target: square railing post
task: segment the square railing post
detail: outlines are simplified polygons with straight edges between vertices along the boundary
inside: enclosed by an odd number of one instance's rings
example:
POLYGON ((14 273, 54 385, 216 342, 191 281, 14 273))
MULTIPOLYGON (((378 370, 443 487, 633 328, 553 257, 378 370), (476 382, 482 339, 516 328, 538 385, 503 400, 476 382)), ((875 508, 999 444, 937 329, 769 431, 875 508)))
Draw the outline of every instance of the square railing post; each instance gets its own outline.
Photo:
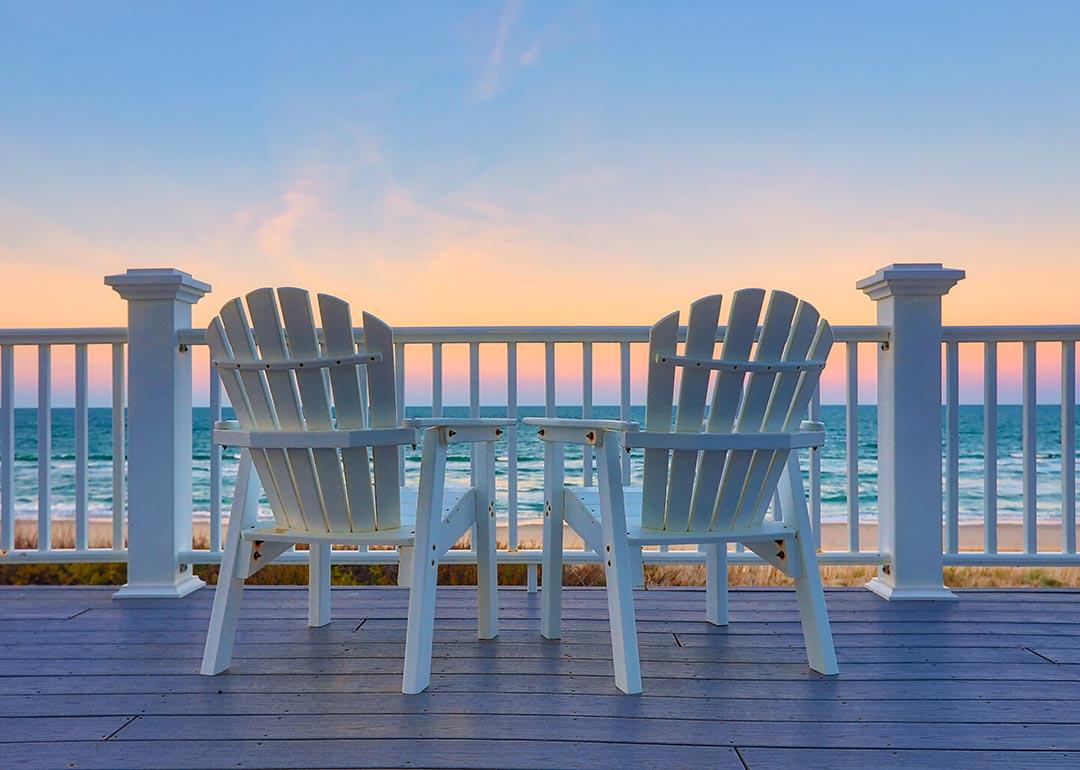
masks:
POLYGON ((181 597, 205 584, 192 573, 191 565, 181 563, 179 553, 192 548, 192 374, 190 350, 179 343, 178 332, 191 327, 191 307, 212 287, 176 269, 130 269, 124 274, 108 276, 104 280, 128 302, 128 543, 127 581, 114 598, 181 597))
POLYGON ((945 269, 941 264, 895 264, 884 268, 856 285, 877 303, 877 324, 889 327, 889 340, 878 352, 878 427, 879 549, 888 560, 866 587, 887 599, 952 599, 956 597, 943 584, 942 528, 941 391, 942 297, 965 275, 963 270, 945 269))

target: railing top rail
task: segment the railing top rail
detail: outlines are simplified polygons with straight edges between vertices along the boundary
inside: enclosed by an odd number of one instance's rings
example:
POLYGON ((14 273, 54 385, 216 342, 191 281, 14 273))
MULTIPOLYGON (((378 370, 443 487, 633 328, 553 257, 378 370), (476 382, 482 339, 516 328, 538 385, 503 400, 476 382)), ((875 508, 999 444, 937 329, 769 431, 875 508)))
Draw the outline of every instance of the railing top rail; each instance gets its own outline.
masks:
POLYGON ((1080 323, 1070 325, 1012 325, 990 326, 947 326, 942 329, 943 340, 947 342, 1043 342, 1080 341, 1080 323))
MULTIPOLYGON (((476 326, 446 327, 426 326, 422 327, 394 327, 395 342, 406 344, 459 343, 545 343, 549 342, 578 343, 582 342, 603 343, 648 343, 650 327, 646 326, 476 326)), ((842 342, 886 342, 889 338, 888 326, 833 326, 836 339, 842 342)), ((205 345, 205 335, 203 329, 188 329, 179 331, 179 343, 191 345, 205 345)), ((356 328, 353 335, 358 342, 363 339, 362 329, 356 328)), ((725 329, 721 325, 717 332, 717 341, 722 341, 725 329)), ((686 328, 680 327, 680 340, 685 342, 686 328)))
POLYGON ((60 344, 93 344, 126 343, 129 334, 125 327, 97 327, 95 328, 38 328, 16 329, 0 329, 0 344, 21 345, 60 344))
MULTIPOLYGON (((455 343, 483 342, 488 343, 543 343, 548 342, 643 343, 648 341, 649 326, 422 326, 424 327, 395 327, 395 341, 408 344, 455 343)), ((1007 325, 945 326, 942 332, 944 342, 1045 342, 1080 341, 1080 324, 1059 324, 1055 325, 1007 325)), ((88 327, 84 328, 16 328, 0 329, 0 344, 17 345, 126 343, 128 330, 124 327, 88 327)), ((873 325, 844 325, 833 327, 837 342, 885 342, 889 340, 889 327, 873 325)), ((205 345, 205 331, 199 327, 178 331, 178 343, 191 345, 205 345)), ((362 329, 358 328, 353 331, 358 342, 363 336, 362 329)), ((723 339, 724 327, 718 327, 717 342, 723 339)), ((680 330, 680 341, 684 341, 686 330, 684 326, 680 330)))

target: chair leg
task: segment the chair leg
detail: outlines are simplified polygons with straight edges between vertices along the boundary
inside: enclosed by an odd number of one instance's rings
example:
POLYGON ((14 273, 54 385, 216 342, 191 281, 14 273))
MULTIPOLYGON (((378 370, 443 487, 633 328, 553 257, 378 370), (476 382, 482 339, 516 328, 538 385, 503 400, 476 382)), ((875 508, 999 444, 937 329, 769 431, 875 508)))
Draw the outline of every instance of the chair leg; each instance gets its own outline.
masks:
POLYGON ((838 673, 838 668, 823 589, 812 538, 797 535, 795 539, 798 549, 799 557, 802 564, 801 575, 796 581, 796 589, 805 644, 810 668, 823 674, 834 675, 838 673))
POLYGON ((627 537, 621 474, 621 449, 615 436, 605 431, 598 448, 598 467, 602 533, 604 546, 605 574, 616 686, 627 694, 641 693, 642 687, 632 588, 632 552, 627 537))
POLYGON ((412 568, 402 692, 408 694, 420 693, 429 686, 430 676, 437 579, 437 554, 434 546, 441 521, 446 455, 446 446, 438 428, 428 428, 424 433, 412 568))
POLYGON ((838 668, 821 578, 806 505, 797 455, 793 451, 789 456, 785 470, 780 482, 781 503, 785 521, 795 525, 796 533, 794 539, 799 577, 795 580, 797 597, 808 660, 810 668, 823 674, 834 675, 838 673, 838 668))
POLYGON ((727 543, 711 543, 704 546, 706 555, 706 620, 711 624, 725 627, 728 623, 728 586, 727 563, 727 543))
POLYGON ((409 587, 411 584, 411 577, 414 551, 414 547, 410 545, 408 546, 399 546, 398 550, 399 566, 397 578, 397 583, 399 587, 409 587))
POLYGON ((231 544, 229 549, 233 556, 227 565, 224 557, 217 584, 209 628, 200 672, 204 675, 216 675, 228 669, 230 665, 244 582, 245 578, 235 576, 241 571, 239 567, 250 562, 253 549, 250 541, 242 540, 237 543, 231 544))
POLYGON ((643 550, 641 547, 632 547, 630 551, 632 563, 632 576, 634 589, 645 589, 643 550))
POLYGON ((494 449, 490 443, 474 445, 474 453, 478 455, 479 462, 476 470, 475 503, 475 544, 477 567, 478 637, 482 639, 494 639, 498 634, 498 591, 493 483, 494 479, 494 449))
POLYGON ((564 445, 552 442, 545 442, 545 506, 543 528, 541 615, 541 635, 548 639, 559 639, 561 635, 561 607, 563 562, 564 482, 564 445))
POLYGON ((309 585, 308 608, 308 626, 313 627, 326 626, 330 622, 331 612, 331 544, 309 544, 309 585))
POLYGON ((253 544, 240 536, 245 526, 254 523, 257 516, 258 480, 253 472, 251 458, 245 451, 241 457, 225 546, 222 555, 222 560, 200 672, 204 675, 215 675, 227 670, 230 664, 245 574, 252 561, 253 544))

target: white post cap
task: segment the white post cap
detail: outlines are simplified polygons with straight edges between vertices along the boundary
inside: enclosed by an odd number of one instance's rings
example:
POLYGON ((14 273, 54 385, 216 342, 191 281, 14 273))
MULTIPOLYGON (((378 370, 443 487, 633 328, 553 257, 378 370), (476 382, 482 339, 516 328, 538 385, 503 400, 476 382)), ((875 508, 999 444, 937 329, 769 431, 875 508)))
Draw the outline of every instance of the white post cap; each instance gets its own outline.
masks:
POLYGON ((126 300, 174 300, 194 304, 211 290, 211 285, 193 278, 189 273, 172 268, 139 268, 128 270, 122 274, 106 276, 104 282, 116 291, 126 300))
POLYGON ((874 301, 897 295, 930 295, 943 296, 957 283, 965 277, 965 270, 946 268, 940 263, 900 263, 890 265, 879 270, 873 275, 857 282, 856 288, 864 292, 874 301))

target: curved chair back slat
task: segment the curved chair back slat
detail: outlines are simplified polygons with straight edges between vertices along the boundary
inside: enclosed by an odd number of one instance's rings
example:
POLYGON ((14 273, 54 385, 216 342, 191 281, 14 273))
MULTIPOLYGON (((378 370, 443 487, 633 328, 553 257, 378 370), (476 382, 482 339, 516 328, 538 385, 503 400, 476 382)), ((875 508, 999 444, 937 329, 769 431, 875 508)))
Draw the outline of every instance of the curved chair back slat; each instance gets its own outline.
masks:
MULTIPOLYGON (((349 501, 347 496, 339 453, 332 449, 313 449, 312 456, 327 531, 352 531, 349 501)), ((306 290, 295 288, 280 288, 278 293, 288 355, 293 358, 318 358, 321 353, 309 295, 306 290)), ((328 369, 300 367, 294 370, 304 424, 307 430, 332 430, 334 425, 328 390, 328 369)))
MULTIPOLYGON (((376 512, 371 474, 369 449, 365 447, 342 450, 341 456, 351 515, 351 525, 356 532, 376 530, 376 512)), ((359 371, 348 368, 330 369, 329 376, 339 429, 362 429, 368 427, 364 411, 359 371)), ((319 294, 318 299, 325 340, 325 352, 329 355, 346 355, 356 350, 349 304, 335 297, 319 294)))
MULTIPOLYGON (((363 317, 365 343, 370 349, 382 352, 382 360, 367 368, 370 428, 396 427, 398 423, 393 335, 389 326, 370 313, 364 312, 363 317)), ((400 526, 400 499, 399 470, 400 456, 397 447, 374 447, 373 452, 373 461, 377 518, 377 528, 386 529, 400 526)))

